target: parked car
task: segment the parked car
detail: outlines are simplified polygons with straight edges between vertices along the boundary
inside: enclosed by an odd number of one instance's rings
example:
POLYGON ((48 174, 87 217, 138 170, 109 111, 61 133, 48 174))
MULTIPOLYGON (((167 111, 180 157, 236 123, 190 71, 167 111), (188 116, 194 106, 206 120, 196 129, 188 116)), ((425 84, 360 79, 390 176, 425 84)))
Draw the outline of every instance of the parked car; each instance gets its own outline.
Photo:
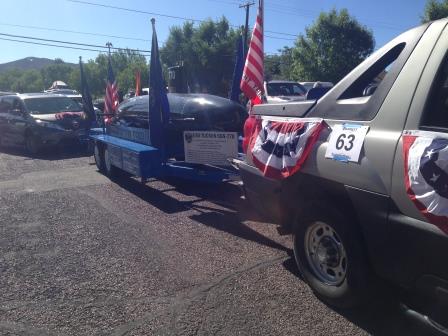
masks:
POLYGON ((86 136, 86 132, 85 128, 86 124, 85 115, 80 105, 73 100, 63 95, 50 94, 44 93, 31 93, 27 94, 9 95, 0 97, 0 144, 5 145, 24 145, 30 154, 35 154, 41 150, 45 145, 51 145, 58 144, 64 140, 79 140, 86 136))
POLYGON ((302 85, 296 82, 292 81, 276 80, 271 80, 273 81, 264 82, 264 86, 266 97, 268 103, 282 103, 294 101, 301 101, 306 99, 306 95, 307 91, 302 85))
POLYGON ((319 297, 331 305, 341 307, 351 307, 370 297, 376 276, 408 290, 407 295, 424 299, 410 302, 409 316, 416 317, 441 335, 448 335, 448 264, 444 258, 448 251, 448 18, 422 25, 402 34, 377 51, 351 72, 320 100, 255 106, 254 116, 247 120, 260 126, 254 128, 258 134, 248 134, 253 141, 249 146, 245 161, 239 163, 246 196, 254 206, 282 227, 281 232, 292 234, 295 259, 304 279, 319 297), (316 125, 314 137, 303 161, 298 161, 306 142, 302 136, 316 125), (287 135, 280 132, 281 122, 291 131, 291 123, 296 129, 287 135), (300 170, 277 177, 284 172, 290 172, 291 166, 300 170))
MULTIPOLYGON (((188 130, 207 130, 237 132, 241 135, 247 113, 244 107, 228 99, 207 94, 182 94, 168 93, 168 99, 170 107, 170 119, 168 128, 165 132, 166 139, 169 155, 173 157, 182 158, 184 150, 183 145, 183 131, 188 130)), ((114 118, 111 126, 117 126, 148 129, 149 96, 145 95, 132 98, 120 104, 118 108, 117 116, 114 118)))

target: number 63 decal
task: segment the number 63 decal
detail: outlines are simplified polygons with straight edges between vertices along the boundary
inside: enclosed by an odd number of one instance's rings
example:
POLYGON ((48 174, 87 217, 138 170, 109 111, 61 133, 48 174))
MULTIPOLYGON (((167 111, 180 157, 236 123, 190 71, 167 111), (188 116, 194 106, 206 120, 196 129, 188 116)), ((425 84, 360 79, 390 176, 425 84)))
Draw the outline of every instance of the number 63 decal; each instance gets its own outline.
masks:
POLYGON ((338 138, 336 144, 336 149, 339 150, 344 149, 347 151, 348 151, 352 150, 354 146, 354 142, 356 138, 357 137, 353 134, 349 134, 348 136, 344 133, 342 133, 338 138))
POLYGON ((358 125, 336 124, 332 128, 325 157, 339 161, 346 162, 359 162, 360 155, 366 135, 368 131, 369 127, 367 126, 358 125))

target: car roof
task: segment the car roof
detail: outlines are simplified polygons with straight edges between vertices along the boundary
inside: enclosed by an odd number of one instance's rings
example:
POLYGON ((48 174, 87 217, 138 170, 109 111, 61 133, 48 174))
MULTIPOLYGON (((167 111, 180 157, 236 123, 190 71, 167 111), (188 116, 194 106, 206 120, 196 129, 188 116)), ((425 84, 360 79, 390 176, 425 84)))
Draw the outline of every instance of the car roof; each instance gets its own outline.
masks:
POLYGON ((298 82, 303 85, 308 85, 316 83, 321 83, 323 85, 335 85, 331 82, 321 81, 306 81, 302 82, 298 82))
POLYGON ((266 82, 269 84, 274 83, 272 84, 279 83, 295 84, 299 84, 298 82, 286 80, 273 80, 266 82))
POLYGON ((23 99, 34 98, 45 98, 54 97, 52 98, 61 97, 65 97, 67 96, 62 94, 46 93, 24 93, 22 94, 18 94, 19 97, 23 99))
POLYGON ((4 92, 0 91, 0 96, 13 95, 17 95, 17 93, 11 92, 4 92))

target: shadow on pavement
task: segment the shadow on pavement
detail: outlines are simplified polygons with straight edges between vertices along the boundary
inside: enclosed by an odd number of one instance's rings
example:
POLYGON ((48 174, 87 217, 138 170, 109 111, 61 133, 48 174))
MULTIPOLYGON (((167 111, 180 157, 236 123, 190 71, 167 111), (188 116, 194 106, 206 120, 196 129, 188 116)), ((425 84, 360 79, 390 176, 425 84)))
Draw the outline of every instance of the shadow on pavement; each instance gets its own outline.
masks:
POLYGON ((75 143, 70 146, 54 146, 43 149, 41 153, 33 155, 29 154, 24 148, 16 146, 6 147, 4 146, 0 147, 0 153, 22 157, 32 159, 52 161, 75 158, 88 157, 93 154, 84 146, 75 143))
POLYGON ((241 197, 242 193, 239 187, 230 183, 215 184, 197 183, 175 180, 164 181, 173 187, 163 190, 155 189, 143 184, 128 176, 122 175, 113 181, 124 189, 132 193, 165 213, 169 214, 192 210, 199 212, 199 214, 191 215, 190 218, 202 224, 227 233, 237 237, 279 250, 288 252, 289 249, 252 229, 243 223, 246 220, 254 220, 258 219, 251 209, 241 197), (196 196, 195 200, 180 200, 166 193, 174 191, 187 196, 196 196), (205 200, 219 206, 218 208, 206 206, 202 204, 205 200))
MULTIPOLYGON (((355 309, 340 309, 333 307, 327 305, 329 309, 333 310, 368 333, 373 335, 386 336, 405 335, 409 336, 426 335, 432 335, 428 330, 423 328, 417 323, 406 316, 400 306, 400 301, 398 291, 394 291, 395 287, 382 282, 379 286, 378 291, 372 299, 363 306, 355 309)), ((291 257, 283 262, 284 268, 293 274, 302 281, 304 280, 297 267, 293 254, 291 257)))
MULTIPOLYGON (((190 216, 190 218, 202 224, 252 242, 286 252, 290 257, 282 263, 284 267, 302 281, 304 281, 296 265, 292 250, 263 235, 244 224, 244 220, 260 220, 259 216, 255 213, 245 200, 241 199, 241 190, 237 185, 229 183, 215 184, 193 183, 181 180, 165 180, 169 187, 162 189, 157 189, 140 183, 135 179, 123 175, 113 180, 123 188, 162 211, 169 214, 192 210, 199 213, 190 216), (195 200, 181 200, 168 194, 172 191, 188 196, 194 196, 195 200), (216 208, 202 205, 205 200, 221 207, 216 208)), ((370 334, 387 336, 392 335, 428 335, 428 331, 420 329, 419 325, 408 319, 402 312, 397 294, 390 287, 384 286, 378 295, 364 307, 351 310, 344 310, 328 307, 370 334)))

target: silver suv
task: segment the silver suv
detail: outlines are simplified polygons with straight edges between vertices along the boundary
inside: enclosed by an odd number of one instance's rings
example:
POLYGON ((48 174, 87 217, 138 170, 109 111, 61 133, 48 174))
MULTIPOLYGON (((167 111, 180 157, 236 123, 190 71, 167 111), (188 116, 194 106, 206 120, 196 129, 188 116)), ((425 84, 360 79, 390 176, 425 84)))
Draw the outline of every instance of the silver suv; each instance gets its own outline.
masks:
POLYGON ((446 323, 448 299, 448 264, 445 258, 448 252, 448 20, 444 19, 417 27, 401 35, 373 54, 320 99, 281 105, 263 105, 255 107, 255 116, 247 120, 262 120, 258 146, 264 150, 266 169, 261 172, 257 155, 249 145, 246 161, 239 164, 246 195, 253 205, 282 227, 282 231, 293 235, 295 259, 305 279, 319 297, 334 306, 348 307, 360 302, 370 291, 377 275, 427 298, 418 310, 431 315, 434 320, 446 323), (286 179, 271 179, 266 176, 279 167, 273 167, 271 162, 291 162, 290 158, 303 152, 297 145, 303 133, 293 135, 289 144, 275 134, 270 137, 269 120, 282 120, 286 123, 311 120, 299 118, 316 118, 322 121, 323 127, 300 170, 286 179))

